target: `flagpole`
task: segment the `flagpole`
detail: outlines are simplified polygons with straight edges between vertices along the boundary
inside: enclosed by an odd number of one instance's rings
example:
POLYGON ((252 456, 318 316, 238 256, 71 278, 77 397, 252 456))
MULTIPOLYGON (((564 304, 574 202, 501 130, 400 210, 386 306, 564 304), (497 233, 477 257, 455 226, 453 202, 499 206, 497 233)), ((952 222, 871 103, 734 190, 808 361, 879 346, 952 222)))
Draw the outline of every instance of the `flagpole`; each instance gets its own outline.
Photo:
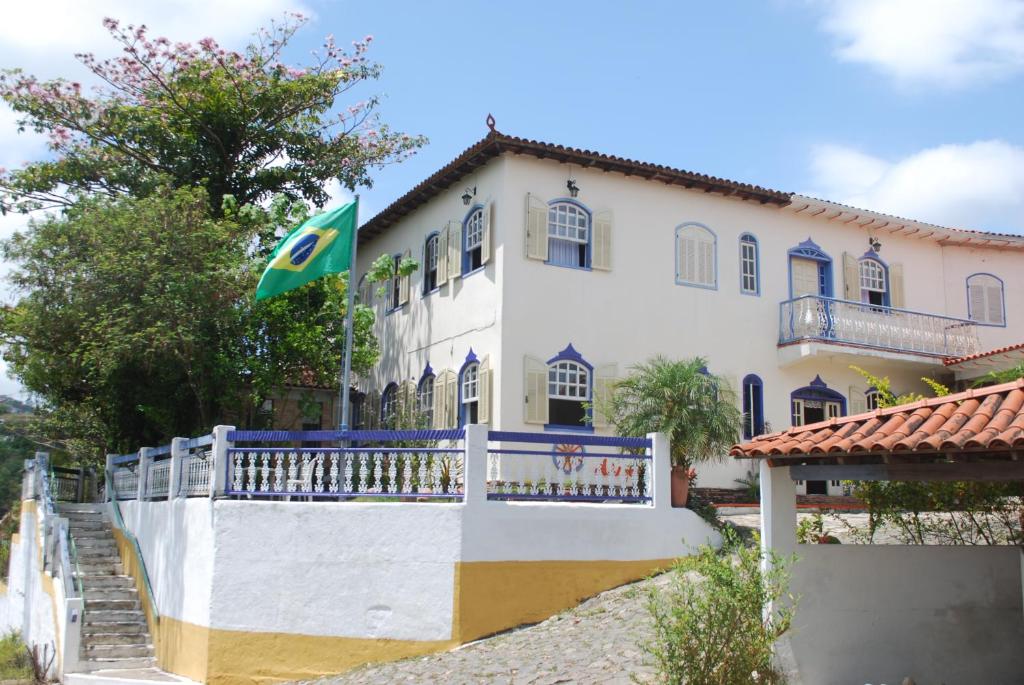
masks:
POLYGON ((359 225, 359 195, 355 194, 355 227, 352 233, 351 253, 346 296, 347 302, 345 329, 345 341, 340 395, 341 403, 341 414, 339 418, 339 430, 343 432, 348 431, 350 395, 349 390, 353 341, 354 303, 357 284, 355 279, 356 267, 357 237, 359 225))

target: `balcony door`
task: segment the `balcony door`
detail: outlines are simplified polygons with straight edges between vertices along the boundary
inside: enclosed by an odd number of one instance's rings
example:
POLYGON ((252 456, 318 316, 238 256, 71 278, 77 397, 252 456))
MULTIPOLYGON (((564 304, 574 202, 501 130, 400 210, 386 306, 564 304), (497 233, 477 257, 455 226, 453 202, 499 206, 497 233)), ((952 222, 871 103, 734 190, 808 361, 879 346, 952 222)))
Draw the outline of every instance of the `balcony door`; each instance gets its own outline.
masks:
POLYGON ((818 260, 792 256, 790 261, 791 267, 791 284, 792 298, 797 298, 808 295, 817 296, 823 296, 822 281, 818 260))

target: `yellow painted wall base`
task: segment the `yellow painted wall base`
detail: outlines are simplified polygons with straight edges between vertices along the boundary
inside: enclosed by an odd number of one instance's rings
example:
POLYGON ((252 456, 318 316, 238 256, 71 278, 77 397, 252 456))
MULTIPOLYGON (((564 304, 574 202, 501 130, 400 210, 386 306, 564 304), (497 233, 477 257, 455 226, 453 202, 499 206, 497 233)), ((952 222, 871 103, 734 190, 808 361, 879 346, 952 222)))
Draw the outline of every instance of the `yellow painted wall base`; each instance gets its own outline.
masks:
POLYGON ((156 648, 158 665, 164 670, 215 685, 269 684, 288 680, 303 680, 350 670, 364 664, 390 661, 444 651, 464 643, 520 625, 538 622, 578 604, 581 600, 670 566, 673 560, 613 561, 460 562, 455 564, 452 639, 444 641, 408 641, 214 629, 163 616, 156 620, 149 610, 149 601, 134 546, 120 530, 113 530, 126 574, 133 575, 156 648))
POLYGON ((521 625, 538 622, 576 605, 581 601, 600 592, 646 577, 654 571, 672 566, 673 559, 630 561, 540 561, 462 562, 456 564, 453 637, 460 644, 521 625))

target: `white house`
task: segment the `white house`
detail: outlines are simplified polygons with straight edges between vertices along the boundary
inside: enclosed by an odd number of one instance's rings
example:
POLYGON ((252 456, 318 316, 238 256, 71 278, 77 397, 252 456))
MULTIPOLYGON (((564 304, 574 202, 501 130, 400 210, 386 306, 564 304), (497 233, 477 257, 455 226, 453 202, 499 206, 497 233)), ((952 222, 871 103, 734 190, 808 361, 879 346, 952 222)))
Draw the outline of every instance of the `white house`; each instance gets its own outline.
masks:
MULTIPOLYGON (((745 436, 873 409, 873 394, 852 365, 892 378, 896 390, 929 392, 920 377, 954 381, 944 361, 1024 341, 1024 237, 947 228, 667 167, 507 136, 492 129, 489 134, 366 223, 359 231, 358 275, 383 253, 419 259, 422 267, 410 277, 395 279, 383 298, 362 280, 359 295, 376 309, 383 356, 373 374, 360 381, 367 400, 355 409, 354 426, 370 427, 393 411, 398 397, 416 398, 438 429, 479 421, 500 430, 606 431, 603 416, 587 417, 583 404, 636 364, 658 354, 674 358, 706 356, 709 370, 731 380, 748 416, 745 436)), ((740 461, 701 469, 699 485, 731 487, 747 466, 740 461)), ((821 482, 803 485, 811 493, 839 487, 821 482)))

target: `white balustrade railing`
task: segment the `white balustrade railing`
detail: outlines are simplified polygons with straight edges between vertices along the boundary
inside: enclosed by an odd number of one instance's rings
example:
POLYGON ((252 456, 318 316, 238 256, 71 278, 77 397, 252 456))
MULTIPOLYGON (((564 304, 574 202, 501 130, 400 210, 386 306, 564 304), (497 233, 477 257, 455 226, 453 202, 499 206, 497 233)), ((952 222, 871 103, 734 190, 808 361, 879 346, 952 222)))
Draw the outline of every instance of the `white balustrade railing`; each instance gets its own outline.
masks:
POLYGON ((169 491, 169 487, 171 467, 171 459, 167 458, 151 463, 146 470, 146 497, 151 499, 156 498, 167 498, 169 491))
POLYGON ((806 296, 780 303, 779 344, 808 339, 847 343, 889 350, 947 357, 958 357, 978 353, 980 349, 976 323, 969 320, 824 297, 806 296))
POLYGON ((113 468, 113 475, 114 491, 118 499, 136 499, 138 496, 138 487, 139 483, 138 462, 131 465, 120 466, 113 468))
POLYGON ((228 448, 228 471, 225 494, 255 497, 302 496, 317 498, 364 497, 381 498, 407 496, 422 498, 460 498, 463 491, 463 451, 462 447, 446 448, 402 448, 380 447, 338 448, 254 448, 228 448))
POLYGON ((182 458, 179 480, 178 496, 208 496, 210 491, 210 481, 213 462, 211 450, 201 448, 192 450, 182 458))
POLYGON ((651 500, 651 447, 647 439, 594 436, 546 435, 492 432, 488 453, 488 472, 487 483, 488 499, 643 503, 651 500))

